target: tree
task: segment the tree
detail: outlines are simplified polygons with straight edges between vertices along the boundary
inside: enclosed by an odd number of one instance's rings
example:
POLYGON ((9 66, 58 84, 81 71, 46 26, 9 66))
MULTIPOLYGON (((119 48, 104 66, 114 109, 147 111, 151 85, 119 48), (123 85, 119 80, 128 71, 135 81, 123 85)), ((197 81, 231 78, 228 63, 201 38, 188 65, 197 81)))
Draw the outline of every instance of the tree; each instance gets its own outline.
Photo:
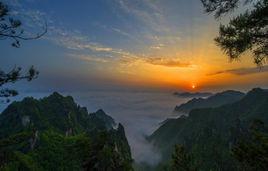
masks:
POLYGON ((244 137, 240 138, 240 139, 236 145, 232 148, 232 154, 239 163, 240 169, 241 170, 267 170, 268 166, 268 135, 266 131, 265 132, 264 124, 262 121, 256 120, 251 124, 249 131, 245 133, 244 137))
MULTIPOLYGON (((19 20, 15 19, 10 15, 8 6, 4 4, 4 3, 0 1, 0 40, 12 39, 12 43, 11 45, 16 48, 20 48, 20 41, 23 40, 30 40, 37 39, 41 37, 47 32, 47 27, 45 23, 44 31, 41 33, 34 36, 26 36, 22 27, 22 22, 19 20)), ((8 102, 9 101, 8 97, 15 96, 19 93, 16 90, 12 90, 7 88, 2 88, 4 84, 10 83, 14 83, 20 80, 26 80, 30 81, 34 79, 38 76, 39 72, 35 70, 33 66, 31 66, 26 73, 22 73, 22 69, 19 67, 15 67, 10 71, 6 72, 0 69, 0 99, 7 99, 5 100, 0 100, 0 102, 6 101, 8 102)))
POLYGON ((233 11, 239 7, 239 5, 249 5, 251 10, 247 10, 239 15, 235 17, 230 20, 229 24, 225 25, 220 24, 219 32, 219 36, 215 38, 216 44, 229 56, 231 60, 240 58, 239 57, 247 51, 251 51, 253 54, 254 62, 260 66, 267 62, 268 56, 268 0, 201 0, 205 9, 205 12, 210 13, 214 13, 215 18, 219 18, 223 15, 233 11))
POLYGON ((88 143, 87 148, 83 150, 86 154, 81 156, 84 156, 83 167, 85 171, 96 171, 100 170, 115 171, 133 171, 131 163, 126 157, 124 157, 128 155, 125 153, 121 152, 121 149, 125 147, 116 143, 115 136, 111 135, 112 133, 105 130, 106 131, 101 131, 95 136, 97 137, 90 137, 93 139, 91 143, 88 143))
POLYGON ((194 169, 192 161, 192 158, 190 154, 188 154, 184 146, 180 145, 175 145, 175 149, 172 155, 171 164, 171 170, 178 171, 192 171, 197 169, 194 169))

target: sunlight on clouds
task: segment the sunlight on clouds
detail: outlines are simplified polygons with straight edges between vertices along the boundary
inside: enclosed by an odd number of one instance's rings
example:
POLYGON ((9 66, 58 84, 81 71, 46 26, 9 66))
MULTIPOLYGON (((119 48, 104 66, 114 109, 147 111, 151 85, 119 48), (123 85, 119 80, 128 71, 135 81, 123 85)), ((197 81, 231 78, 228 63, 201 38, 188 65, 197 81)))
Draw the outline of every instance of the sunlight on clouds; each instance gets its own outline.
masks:
POLYGON ((222 68, 226 68, 226 70, 243 66, 248 67, 254 65, 250 62, 248 62, 250 58, 249 56, 243 58, 248 58, 245 62, 230 62, 226 56, 212 43, 205 43, 210 41, 214 35, 206 35, 200 37, 204 39, 196 39, 196 43, 200 46, 187 46, 182 49, 180 47, 172 46, 160 46, 164 48, 152 49, 145 54, 132 53, 128 51, 109 47, 81 39, 74 36, 74 40, 71 38, 64 43, 68 43, 68 47, 74 47, 80 49, 87 49, 91 51, 98 52, 97 55, 76 55, 76 58, 84 61, 98 63, 95 65, 103 65, 105 62, 105 70, 103 71, 103 75, 107 74, 122 82, 134 83, 135 84, 140 85, 169 86, 187 89, 191 88, 191 85, 198 85, 197 89, 201 89, 208 86, 222 85, 226 83, 226 80, 235 80, 235 76, 220 75, 216 77, 209 75, 209 73, 214 73, 221 72, 222 68))
POLYGON ((147 62, 143 60, 137 60, 127 65, 123 65, 121 64, 117 71, 122 74, 123 74, 127 75, 127 79, 132 80, 130 79, 137 80, 143 84, 150 84, 154 86, 159 86, 164 85, 168 87, 172 86, 175 87, 179 87, 186 88, 190 84, 193 82, 199 82, 200 77, 200 73, 197 67, 193 66, 189 67, 171 67, 163 65, 155 65, 147 62))
POLYGON ((168 67, 190 67, 193 65, 189 62, 182 62, 182 61, 178 59, 175 59, 171 58, 171 59, 163 57, 164 58, 149 58, 144 61, 146 62, 153 65, 160 65, 168 67))
POLYGON ((70 54, 69 56, 73 58, 82 60, 88 62, 92 62, 105 63, 109 62, 109 59, 102 58, 94 56, 84 55, 80 55, 70 54))
MULTIPOLYGON (((229 84, 238 84, 241 82, 250 82, 250 80, 241 79, 240 75, 244 75, 252 80, 260 79, 259 75, 267 74, 266 67, 262 73, 257 72, 249 54, 242 55, 243 60, 230 63, 227 56, 216 46, 213 40, 218 33, 218 24, 213 20, 199 22, 199 16, 192 17, 190 20, 184 21, 184 12, 180 15, 174 14, 174 17, 170 17, 170 10, 174 7, 166 7, 164 2, 157 1, 143 0, 134 1, 130 0, 116 0, 113 4, 114 11, 120 19, 121 24, 110 25, 104 22, 99 21, 92 24, 99 29, 110 34, 115 35, 116 39, 111 44, 101 41, 102 39, 92 39, 95 35, 91 35, 82 29, 65 27, 48 14, 45 15, 48 22, 48 34, 43 38, 66 49, 66 56, 85 63, 82 67, 91 66, 83 70, 93 73, 96 73, 96 77, 101 77, 131 84, 157 86, 178 87, 188 89, 194 84, 197 90, 206 87, 219 86, 229 84), (187 23, 185 26, 179 22, 187 23), (117 36, 123 38, 119 40, 117 36)), ((30 19, 36 22, 40 22, 45 14, 41 11, 27 11, 17 0, 13 0, 17 9, 17 13, 31 16, 30 19)))

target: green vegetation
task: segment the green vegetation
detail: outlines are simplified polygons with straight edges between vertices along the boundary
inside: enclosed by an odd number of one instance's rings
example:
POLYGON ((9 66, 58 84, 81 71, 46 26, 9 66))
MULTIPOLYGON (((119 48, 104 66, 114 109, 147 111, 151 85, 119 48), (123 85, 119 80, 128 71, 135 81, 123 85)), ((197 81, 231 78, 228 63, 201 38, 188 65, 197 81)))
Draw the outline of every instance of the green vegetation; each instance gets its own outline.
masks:
MULTIPOLYGON (((185 148, 185 152, 192 156, 191 160, 192 166, 198 170, 237 170, 241 168, 239 163, 245 163, 258 170, 265 170, 264 167, 268 166, 263 164, 267 162, 268 153, 267 148, 268 144, 267 137, 267 128, 263 126, 261 132, 252 134, 254 133, 249 130, 251 123, 257 119, 262 121, 266 126, 268 122, 268 117, 267 113, 268 109, 268 93, 266 90, 258 89, 254 89, 246 94, 247 95, 240 100, 231 104, 229 104, 214 108, 194 109, 190 112, 188 117, 184 116, 177 119, 171 119, 167 121, 148 138, 161 153, 164 160, 161 164, 165 163, 168 164, 171 159, 172 153, 178 154, 174 148, 175 144, 180 144, 185 148)), ((175 157, 173 156, 173 162, 175 157)))
POLYGON ((237 144, 232 148, 232 153, 233 155, 239 163, 239 169, 242 170, 266 170, 268 167, 268 137, 267 128, 264 127, 264 123, 262 121, 258 120, 254 120, 251 125, 249 129, 246 132, 239 140, 237 144))
POLYGON ((104 113, 101 109, 95 113, 89 114, 86 109, 75 104, 72 97, 64 97, 58 93, 54 93, 48 97, 38 100, 31 98, 26 98, 20 102, 14 102, 7 107, 0 116, 0 170, 112 170, 121 171, 132 170, 132 160, 129 146, 125 134, 123 126, 119 124, 117 129, 112 128, 116 125, 112 118, 104 113))
POLYGON ((171 170, 176 171, 180 170, 183 171, 193 171, 196 169, 192 168, 195 166, 194 165, 192 162, 192 156, 188 154, 184 146, 179 145, 175 145, 175 149, 172 155, 171 166, 171 170))

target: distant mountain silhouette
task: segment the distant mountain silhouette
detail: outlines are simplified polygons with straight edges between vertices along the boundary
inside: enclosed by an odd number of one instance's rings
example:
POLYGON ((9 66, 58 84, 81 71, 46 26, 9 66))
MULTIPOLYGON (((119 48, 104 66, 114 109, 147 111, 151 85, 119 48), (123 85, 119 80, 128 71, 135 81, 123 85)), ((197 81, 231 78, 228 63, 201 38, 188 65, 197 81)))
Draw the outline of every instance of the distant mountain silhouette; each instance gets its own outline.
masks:
POLYGON ((228 90, 220 93, 218 93, 207 98, 194 98, 186 103, 180 105, 175 107, 174 112, 188 113, 193 109, 199 108, 216 107, 220 106, 225 104, 232 103, 239 100, 244 97, 245 94, 238 91, 228 90))
MULTIPOLYGON (((249 127, 250 123, 256 119, 263 121, 265 125, 268 124, 268 91, 258 88, 256 88, 247 93, 243 98, 233 103, 224 105, 214 108, 210 108, 194 109, 190 112, 188 117, 184 116, 177 119, 169 119, 158 128, 148 139, 152 143, 153 143, 156 149, 161 152, 163 160, 162 164, 168 162, 170 158, 175 144, 183 144, 193 157, 194 162, 198 165, 201 170, 216 170, 220 168, 224 170, 236 170, 237 166, 229 151, 233 144, 235 144, 242 133, 245 130, 249 127)), ((238 92, 236 94, 244 95, 238 92)))
POLYGON ((207 92, 197 92, 193 93, 189 92, 184 92, 178 93, 180 92, 174 92, 173 95, 175 95, 179 97, 186 98, 202 97, 208 97, 212 95, 213 95, 213 93, 207 92))

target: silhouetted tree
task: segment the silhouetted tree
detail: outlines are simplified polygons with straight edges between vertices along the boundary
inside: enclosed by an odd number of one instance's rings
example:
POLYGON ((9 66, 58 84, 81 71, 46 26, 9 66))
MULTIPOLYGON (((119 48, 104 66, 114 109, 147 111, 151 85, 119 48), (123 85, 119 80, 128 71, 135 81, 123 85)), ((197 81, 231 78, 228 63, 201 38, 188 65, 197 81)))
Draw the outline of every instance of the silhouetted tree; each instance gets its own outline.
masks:
MULTIPOLYGON (((30 40, 37 39, 44 35, 47 31, 47 27, 45 24, 44 31, 40 34, 38 34, 34 36, 26 36, 22 27, 22 22, 19 20, 15 19, 10 15, 8 6, 4 4, 4 3, 0 1, 0 40, 3 40, 10 39, 13 41, 11 45, 16 48, 20 47, 20 41, 23 40, 30 40)), ((29 81, 37 77, 38 73, 39 72, 35 70, 33 66, 25 73, 22 73, 22 69, 19 67, 15 67, 10 71, 6 72, 0 69, 0 87, 1 87, 5 84, 10 83, 14 83, 20 80, 25 79, 29 81)), ((8 97, 13 96, 15 96, 19 93, 15 90, 11 90, 7 88, 1 88, 0 91, 0 99, 5 99, 9 102, 8 97)), ((3 102, 4 100, 0 100, 0 102, 3 102)))
POLYGON ((268 0, 201 0, 205 9, 206 13, 215 13, 215 18, 219 18, 223 15, 233 11, 240 5, 249 5, 251 10, 247 10, 243 13, 231 19, 228 25, 220 25, 219 32, 219 36, 215 38, 216 43, 232 60, 238 58, 245 52, 249 50, 253 53, 254 61, 257 65, 261 65, 267 62, 268 56, 268 0))
POLYGON ((232 153, 233 155, 240 164, 239 167, 240 170, 267 170, 268 166, 268 135, 264 128, 264 123, 258 120, 255 120, 252 124, 250 130, 246 133, 245 137, 241 138, 240 139, 236 145, 232 148, 232 153))

